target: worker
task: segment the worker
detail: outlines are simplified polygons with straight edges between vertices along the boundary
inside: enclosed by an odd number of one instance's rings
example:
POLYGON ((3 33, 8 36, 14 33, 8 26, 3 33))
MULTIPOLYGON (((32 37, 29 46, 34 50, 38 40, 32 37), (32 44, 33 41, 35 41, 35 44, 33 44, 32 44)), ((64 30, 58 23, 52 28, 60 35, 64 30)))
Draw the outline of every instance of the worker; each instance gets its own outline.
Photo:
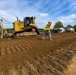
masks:
POLYGON ((50 27, 52 23, 50 20, 46 25, 44 29, 44 36, 42 38, 43 41, 47 35, 49 39, 49 40, 53 40, 51 38, 51 34, 50 30, 51 28, 50 27))

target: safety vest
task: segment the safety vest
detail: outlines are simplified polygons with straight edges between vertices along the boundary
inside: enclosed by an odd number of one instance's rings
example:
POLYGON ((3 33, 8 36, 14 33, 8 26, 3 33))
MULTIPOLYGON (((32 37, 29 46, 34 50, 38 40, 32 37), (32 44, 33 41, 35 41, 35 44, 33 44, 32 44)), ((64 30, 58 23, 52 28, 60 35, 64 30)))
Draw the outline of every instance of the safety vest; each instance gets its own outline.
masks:
POLYGON ((46 30, 50 30, 51 29, 49 24, 48 23, 44 29, 46 32, 46 30))

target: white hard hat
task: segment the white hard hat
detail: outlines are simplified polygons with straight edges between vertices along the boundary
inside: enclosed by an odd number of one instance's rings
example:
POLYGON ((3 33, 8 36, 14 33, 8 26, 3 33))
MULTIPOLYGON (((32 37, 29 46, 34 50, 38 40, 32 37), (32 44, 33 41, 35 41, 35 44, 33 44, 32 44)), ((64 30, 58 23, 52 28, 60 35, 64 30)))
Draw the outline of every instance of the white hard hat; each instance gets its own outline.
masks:
POLYGON ((49 23, 52 23, 52 21, 49 21, 49 23))

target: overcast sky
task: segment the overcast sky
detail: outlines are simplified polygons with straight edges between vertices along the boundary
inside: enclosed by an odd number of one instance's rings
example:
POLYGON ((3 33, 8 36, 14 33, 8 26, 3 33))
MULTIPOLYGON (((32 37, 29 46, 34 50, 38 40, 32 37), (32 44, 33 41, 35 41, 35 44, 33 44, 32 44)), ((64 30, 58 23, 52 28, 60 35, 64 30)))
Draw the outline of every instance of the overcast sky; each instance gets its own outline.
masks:
POLYGON ((4 24, 3 22, 3 24, 5 28, 12 28, 13 26, 14 25, 10 22, 12 22, 16 21, 16 17, 17 17, 21 20, 25 19, 24 18, 24 17, 35 16, 36 18, 36 23, 37 23, 39 28, 44 28, 47 22, 51 20, 52 22, 52 27, 54 26, 55 22, 60 21, 62 22, 64 26, 69 25, 67 24, 75 25, 76 23, 76 0, 0 0, 0 18, 3 19, 4 24))

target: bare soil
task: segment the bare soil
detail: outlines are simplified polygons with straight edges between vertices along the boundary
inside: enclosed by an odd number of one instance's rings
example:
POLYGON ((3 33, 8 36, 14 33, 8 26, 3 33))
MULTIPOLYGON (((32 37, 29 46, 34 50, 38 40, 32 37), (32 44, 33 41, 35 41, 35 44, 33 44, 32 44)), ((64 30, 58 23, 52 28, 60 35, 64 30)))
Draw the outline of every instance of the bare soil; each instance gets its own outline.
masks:
POLYGON ((17 38, 8 38, 0 39, 0 75, 76 75, 76 46, 76 33, 52 33, 52 39, 54 40, 50 41, 49 41, 47 37, 46 38, 45 40, 41 40, 42 36, 43 36, 42 34, 37 36, 29 36, 17 38))

